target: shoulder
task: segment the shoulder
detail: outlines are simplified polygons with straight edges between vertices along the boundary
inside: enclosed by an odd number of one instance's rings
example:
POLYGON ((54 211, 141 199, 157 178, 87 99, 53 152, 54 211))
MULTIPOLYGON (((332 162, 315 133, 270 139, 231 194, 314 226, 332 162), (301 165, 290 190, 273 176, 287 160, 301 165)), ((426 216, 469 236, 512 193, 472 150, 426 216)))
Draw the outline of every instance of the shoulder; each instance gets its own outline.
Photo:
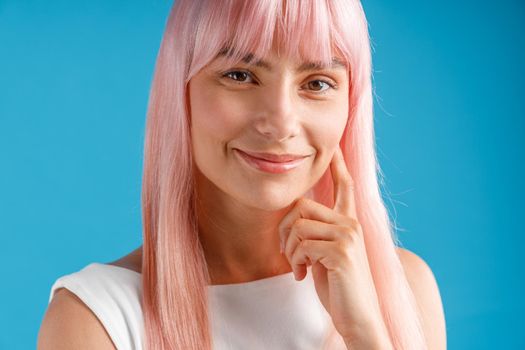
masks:
POLYGON ((37 349, 41 350, 56 349, 91 349, 112 350, 116 349, 105 329, 98 319, 88 307, 74 294, 65 288, 61 288, 56 292, 47 309, 42 322, 38 335, 37 349))
POLYGON ((111 265, 122 267, 136 272, 141 273, 142 267, 142 245, 136 249, 128 254, 116 260, 109 263, 111 265))
POLYGON ((422 315, 424 332, 427 339, 428 349, 446 349, 446 327, 443 307, 438 285, 434 275, 429 265, 418 255, 404 248, 396 247, 397 252, 404 269, 406 277, 417 302, 422 315))
POLYGON ((432 271, 428 264, 419 256, 415 253, 407 249, 400 247, 396 247, 396 251, 404 268, 407 278, 416 277, 430 278, 435 279, 432 271))

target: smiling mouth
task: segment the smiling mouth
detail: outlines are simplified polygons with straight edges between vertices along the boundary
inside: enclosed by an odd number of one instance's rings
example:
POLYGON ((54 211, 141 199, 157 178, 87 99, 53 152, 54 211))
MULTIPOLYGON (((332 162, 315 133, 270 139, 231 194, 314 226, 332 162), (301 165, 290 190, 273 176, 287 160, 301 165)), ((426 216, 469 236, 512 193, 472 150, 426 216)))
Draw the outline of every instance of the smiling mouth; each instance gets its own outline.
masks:
POLYGON ((246 151, 237 149, 238 150, 251 156, 255 158, 277 163, 289 162, 290 161, 300 159, 308 156, 309 155, 289 154, 266 153, 246 151))
POLYGON ((289 154, 283 155, 269 154, 265 153, 265 154, 258 153, 257 155, 261 155, 267 158, 273 158, 272 160, 256 157, 252 155, 256 153, 249 153, 236 149, 232 150, 247 164, 253 168, 268 173, 278 174, 287 172, 297 167, 306 160, 309 156, 290 155, 289 154))

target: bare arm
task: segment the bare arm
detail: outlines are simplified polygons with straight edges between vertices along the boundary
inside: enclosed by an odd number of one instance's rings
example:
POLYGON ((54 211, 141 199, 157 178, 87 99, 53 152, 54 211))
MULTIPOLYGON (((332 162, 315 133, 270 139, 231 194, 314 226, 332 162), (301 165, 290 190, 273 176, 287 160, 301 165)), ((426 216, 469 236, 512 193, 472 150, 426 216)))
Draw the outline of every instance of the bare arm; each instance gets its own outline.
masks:
POLYGON ((401 247, 398 251, 400 259, 404 267, 407 278, 415 297, 423 318, 423 328, 429 350, 446 350, 447 346, 445 317, 441 298, 438 286, 433 273, 431 269, 423 259, 414 253, 401 247))
POLYGON ((98 319, 88 307, 74 294, 65 288, 60 288, 55 294, 45 314, 39 331, 37 345, 37 350, 59 350, 72 349, 85 350, 89 349, 112 350, 116 349, 105 329, 98 319))

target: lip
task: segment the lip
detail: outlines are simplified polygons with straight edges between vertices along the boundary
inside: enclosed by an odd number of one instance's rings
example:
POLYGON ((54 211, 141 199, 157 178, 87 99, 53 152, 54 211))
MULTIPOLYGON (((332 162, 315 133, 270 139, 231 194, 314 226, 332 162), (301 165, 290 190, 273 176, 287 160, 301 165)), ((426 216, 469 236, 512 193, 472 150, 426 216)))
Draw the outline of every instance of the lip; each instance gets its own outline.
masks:
POLYGON ((273 162, 278 163, 282 163, 291 161, 307 157, 307 155, 287 154, 264 153, 247 151, 236 149, 238 150, 255 158, 256 158, 273 162))
POLYGON ((251 166, 259 170, 270 173, 283 173, 291 170, 299 166, 309 156, 289 154, 278 154, 262 153, 242 151, 238 149, 233 149, 238 156, 239 156, 247 163, 251 166))

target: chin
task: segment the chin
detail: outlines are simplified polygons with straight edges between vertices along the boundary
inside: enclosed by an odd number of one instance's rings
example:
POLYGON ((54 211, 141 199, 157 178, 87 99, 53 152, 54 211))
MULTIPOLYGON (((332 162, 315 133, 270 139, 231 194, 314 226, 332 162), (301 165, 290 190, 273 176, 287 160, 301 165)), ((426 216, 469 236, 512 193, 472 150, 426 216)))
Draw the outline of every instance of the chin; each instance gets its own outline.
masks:
POLYGON ((289 207, 294 201, 302 196, 301 192, 294 193, 294 191, 278 189, 270 190, 264 190, 260 187, 258 190, 244 191, 237 194, 236 199, 241 203, 247 206, 258 209, 268 211, 278 211, 289 207))

